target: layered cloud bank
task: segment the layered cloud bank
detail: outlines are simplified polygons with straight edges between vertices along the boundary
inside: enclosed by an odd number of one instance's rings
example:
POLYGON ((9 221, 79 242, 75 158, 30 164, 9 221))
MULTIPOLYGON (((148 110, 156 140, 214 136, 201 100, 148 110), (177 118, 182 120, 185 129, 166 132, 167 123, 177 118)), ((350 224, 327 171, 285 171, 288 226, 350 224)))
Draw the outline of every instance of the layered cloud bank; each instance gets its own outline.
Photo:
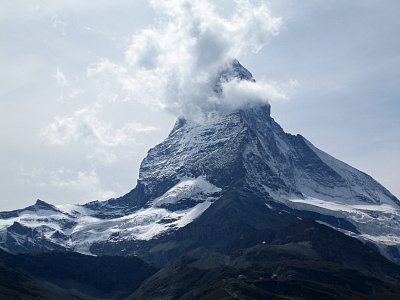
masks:
POLYGON ((152 106, 161 107, 176 115, 200 119, 215 111, 227 111, 253 103, 266 102, 270 99, 281 99, 287 97, 276 85, 260 82, 241 82, 234 80, 222 84, 222 94, 216 95, 214 90, 218 73, 229 66, 233 60, 261 50, 271 37, 278 34, 281 23, 280 18, 274 17, 266 4, 254 5, 247 0, 236 1, 233 13, 228 17, 221 16, 213 5, 206 1, 198 1, 174 0, 170 1, 152 0, 151 5, 158 14, 157 26, 140 30, 133 35, 132 41, 125 54, 126 65, 118 65, 106 60, 92 66, 89 71, 90 76, 107 73, 113 74, 121 88, 135 100, 143 102, 152 106))

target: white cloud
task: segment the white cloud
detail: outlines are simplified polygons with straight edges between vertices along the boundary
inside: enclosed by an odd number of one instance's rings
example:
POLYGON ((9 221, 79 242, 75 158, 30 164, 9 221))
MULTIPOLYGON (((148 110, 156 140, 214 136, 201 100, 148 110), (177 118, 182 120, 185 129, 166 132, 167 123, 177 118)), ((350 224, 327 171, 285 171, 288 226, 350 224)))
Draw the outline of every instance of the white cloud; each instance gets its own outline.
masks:
POLYGON ((150 69, 155 68, 159 63, 158 59, 163 50, 160 45, 159 40, 161 37, 157 31, 153 30, 145 29, 139 33, 134 35, 132 39, 132 43, 126 52, 126 56, 128 63, 132 66, 137 66, 141 68, 150 69))
POLYGON ((56 72, 53 76, 56 80, 57 84, 62 87, 66 87, 64 86, 68 85, 68 82, 64 73, 58 68, 57 68, 56 72))
POLYGON ((119 128, 115 128, 111 123, 100 121, 97 115, 99 110, 86 108, 74 112, 71 116, 55 117, 53 122, 48 125, 41 132, 41 136, 49 141, 52 145, 64 145, 70 143, 86 143, 88 147, 88 158, 95 158, 105 162, 111 162, 117 158, 117 154, 137 144, 137 135, 149 133, 158 129, 156 127, 150 126, 135 122, 128 123, 119 128))
POLYGON ((222 107, 230 111, 237 109, 244 106, 249 106, 267 102, 271 99, 278 100, 286 100, 287 98, 286 91, 273 84, 262 83, 254 84, 253 82, 245 81, 238 81, 234 80, 221 84, 224 92, 222 97, 214 97, 215 101, 222 107))
POLYGON ((64 93, 66 86, 67 88, 69 84, 65 75, 58 67, 54 75, 51 76, 56 80, 57 84, 60 89, 60 95, 58 100, 62 101, 64 98, 64 93))
POLYGON ((66 36, 66 28, 67 24, 60 16, 56 14, 57 15, 53 15, 52 20, 52 27, 57 30, 59 30, 62 36, 66 36))
POLYGON ((38 188, 54 188, 58 190, 62 190, 82 195, 88 199, 93 199, 102 200, 109 199, 116 196, 116 192, 109 190, 103 190, 98 174, 94 170, 88 171, 81 171, 75 172, 71 170, 67 169, 47 170, 43 168, 33 169, 28 171, 21 167, 20 170, 20 176, 24 183, 25 183, 38 188))
POLYGON ((226 18, 219 15, 214 6, 207 1, 194 0, 196 1, 178 0, 168 1, 154 0, 150 3, 159 16, 158 26, 141 30, 133 35, 131 44, 125 52, 126 65, 112 63, 106 59, 89 67, 88 76, 103 76, 114 79, 117 85, 130 94, 130 98, 153 107, 161 107, 176 115, 183 115, 190 118, 196 118, 200 115, 206 115, 214 110, 221 111, 238 108, 251 102, 258 103, 262 98, 263 102, 273 98, 280 99, 286 97, 283 92, 264 82, 242 83, 235 81, 227 85, 229 95, 237 98, 230 100, 225 93, 218 100, 214 90, 218 73, 225 68, 235 59, 260 51, 273 35, 277 35, 282 19, 273 17, 266 4, 254 5, 248 0, 235 1, 235 9, 232 17, 226 18), (243 95, 243 100, 237 97, 243 95))

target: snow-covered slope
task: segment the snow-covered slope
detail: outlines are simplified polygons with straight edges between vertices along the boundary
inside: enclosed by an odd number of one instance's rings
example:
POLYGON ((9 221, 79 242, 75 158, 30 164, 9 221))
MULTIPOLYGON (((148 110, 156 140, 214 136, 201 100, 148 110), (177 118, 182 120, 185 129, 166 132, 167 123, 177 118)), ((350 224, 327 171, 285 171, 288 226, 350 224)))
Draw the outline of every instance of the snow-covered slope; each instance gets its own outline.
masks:
POLYGON ((161 196, 154 199, 144 207, 131 214, 106 220, 96 217, 96 212, 83 206, 75 205, 61 205, 54 207, 40 200, 34 205, 22 210, 4 213, 0 213, 1 247, 20 252, 33 252, 65 248, 84 253, 90 253, 90 247, 93 243, 103 241, 140 240, 148 240, 171 231, 185 226, 201 215, 218 197, 220 189, 211 184, 203 177, 183 179, 161 196))
MULTIPOLYGON (((89 253, 95 244, 118 245, 125 250, 125 241, 153 241, 163 236, 170 236, 189 225, 205 218, 227 218, 219 223, 221 227, 242 222, 255 230, 273 227, 267 217, 257 216, 257 222, 251 223, 252 216, 261 212, 249 208, 255 201, 262 202, 263 207, 274 213, 278 224, 307 215, 323 222, 323 216, 329 216, 337 220, 330 225, 348 234, 376 244, 391 259, 400 258, 400 201, 371 177, 334 158, 318 149, 302 136, 287 134, 270 115, 270 105, 248 106, 234 112, 213 115, 201 123, 179 118, 169 136, 161 143, 150 150, 141 165, 137 185, 131 192, 117 199, 91 202, 85 205, 67 205, 55 207, 41 201, 30 207, 17 211, 0 213, 0 246, 11 251, 42 251, 63 248, 89 253), (233 190, 245 201, 235 204, 229 194, 233 190), (349 223, 354 230, 346 230, 340 223, 349 223)), ((235 60, 230 69, 221 73, 214 92, 221 93, 219 82, 235 79, 254 81, 252 75, 235 60)), ((199 227, 188 235, 203 235, 199 227)))

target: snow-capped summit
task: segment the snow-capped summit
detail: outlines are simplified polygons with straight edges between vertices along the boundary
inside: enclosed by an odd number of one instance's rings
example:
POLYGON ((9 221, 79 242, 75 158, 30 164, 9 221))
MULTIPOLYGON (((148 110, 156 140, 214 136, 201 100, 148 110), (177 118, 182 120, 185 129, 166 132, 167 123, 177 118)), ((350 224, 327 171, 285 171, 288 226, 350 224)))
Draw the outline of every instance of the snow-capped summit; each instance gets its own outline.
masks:
POLYGON ((221 81, 225 81, 226 82, 232 80, 232 79, 245 80, 254 82, 255 80, 253 76, 249 70, 242 66, 238 60, 234 59, 228 66, 227 68, 220 72, 218 77, 219 77, 221 81))
MULTIPOLYGON (((302 136, 285 133, 279 125, 271 116, 270 104, 261 104, 256 106, 246 107, 199 123, 179 117, 172 131, 164 141, 150 150, 140 166, 138 183, 134 189, 118 199, 91 202, 85 205, 53 206, 41 201, 26 209, 0 213, 0 247, 15 251, 43 251, 61 248, 90 253, 111 253, 117 251, 160 257, 169 251, 177 253, 183 249, 199 246, 212 247, 221 251, 234 250, 270 238, 273 231, 299 218, 311 218, 365 241, 371 242, 379 247, 384 255, 394 260, 400 260, 400 201, 381 185, 368 175, 338 160, 318 149, 302 136)), ((250 72, 237 61, 233 61, 229 68, 219 74, 220 82, 234 80, 254 80, 250 72)))
POLYGON ((229 63, 217 74, 216 79, 215 85, 214 92, 219 95, 222 93, 222 84, 233 80, 237 80, 241 81, 242 80, 246 81, 255 82, 255 79, 254 79, 252 74, 246 68, 242 66, 238 60, 234 59, 229 63))

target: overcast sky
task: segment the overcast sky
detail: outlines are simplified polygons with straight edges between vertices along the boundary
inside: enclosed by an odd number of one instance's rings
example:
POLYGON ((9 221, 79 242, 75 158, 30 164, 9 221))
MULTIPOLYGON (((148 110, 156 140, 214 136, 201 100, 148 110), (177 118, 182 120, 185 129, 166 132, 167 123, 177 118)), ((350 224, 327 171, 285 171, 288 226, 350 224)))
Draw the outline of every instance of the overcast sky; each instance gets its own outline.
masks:
MULTIPOLYGON (((38 197, 52 204, 79 203, 123 195, 135 186, 140 163, 149 148, 154 146, 167 136, 178 114, 194 114, 189 108, 200 106, 195 97, 198 91, 188 89, 179 101, 175 101, 177 92, 159 93, 171 85, 169 75, 177 65, 161 59, 173 55, 178 43, 191 63, 204 48, 194 49, 183 45, 192 32, 167 31, 162 14, 179 6, 156 8, 158 1, 153 1, 153 7, 146 1, 134 0, 94 1, 50 0, 14 1, 0 0, 0 185, 1 191, 0 210, 8 210, 31 205, 38 197), (174 47, 158 49, 160 39, 174 47), (136 73, 139 63, 147 72, 136 73), (151 60, 157 56, 161 61, 151 60)), ((210 16, 209 11, 200 9, 201 21, 210 21, 206 44, 212 46, 212 57, 202 56, 199 71, 210 72, 217 53, 223 60, 234 54, 260 83, 259 91, 265 92, 271 100, 273 117, 287 132, 302 134, 319 148, 372 176, 398 197, 400 192, 400 2, 396 0, 374 1, 358 0, 304 0, 253 1, 253 9, 243 1, 236 9, 233 1, 209 1, 216 6, 215 15, 210 16), (223 36, 232 36, 224 41, 223 36)), ((182 71, 182 78, 190 77, 197 69, 188 67, 182 71)), ((181 12, 174 17, 184 23, 197 18, 196 14, 186 20, 181 12)))

